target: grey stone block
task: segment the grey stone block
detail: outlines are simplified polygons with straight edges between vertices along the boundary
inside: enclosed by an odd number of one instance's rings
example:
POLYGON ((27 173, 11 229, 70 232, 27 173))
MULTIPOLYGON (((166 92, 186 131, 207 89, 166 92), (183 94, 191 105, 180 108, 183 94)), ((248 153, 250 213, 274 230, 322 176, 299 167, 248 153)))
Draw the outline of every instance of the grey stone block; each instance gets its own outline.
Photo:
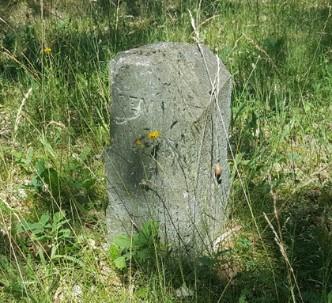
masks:
POLYGON ((220 59, 204 46, 182 43, 158 43, 119 53, 111 63, 110 69, 112 100, 110 108, 111 118, 111 145, 106 152, 106 168, 109 198, 109 205, 107 212, 108 240, 121 233, 130 233, 141 226, 145 221, 152 219, 160 222, 160 233, 163 239, 173 246, 200 249, 209 249, 213 242, 222 231, 227 215, 227 202, 229 187, 229 167, 227 161, 227 142, 230 117, 231 77, 220 59))

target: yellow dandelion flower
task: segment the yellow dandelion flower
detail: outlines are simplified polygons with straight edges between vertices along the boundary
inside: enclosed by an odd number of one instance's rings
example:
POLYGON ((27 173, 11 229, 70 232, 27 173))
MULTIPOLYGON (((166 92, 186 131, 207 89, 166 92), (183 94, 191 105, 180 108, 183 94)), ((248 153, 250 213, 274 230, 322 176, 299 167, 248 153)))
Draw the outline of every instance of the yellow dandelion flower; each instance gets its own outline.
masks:
POLYGON ((43 50, 43 53, 47 55, 50 55, 52 51, 53 50, 49 47, 45 47, 43 50))
POLYGON ((160 138, 160 131, 156 130, 154 130, 149 132, 148 131, 147 137, 151 140, 156 140, 159 136, 160 138))

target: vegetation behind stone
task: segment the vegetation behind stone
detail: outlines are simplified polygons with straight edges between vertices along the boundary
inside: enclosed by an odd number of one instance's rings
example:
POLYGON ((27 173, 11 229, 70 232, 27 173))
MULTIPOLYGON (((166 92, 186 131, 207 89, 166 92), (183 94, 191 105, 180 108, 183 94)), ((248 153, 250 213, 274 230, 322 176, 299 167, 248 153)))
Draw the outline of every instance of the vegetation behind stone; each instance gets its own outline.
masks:
POLYGON ((146 0, 124 1, 99 0, 91 1, 5 1, 0 4, 0 287, 0 302, 295 302, 332 302, 332 200, 331 177, 332 131, 332 31, 331 6, 328 0, 268 1, 198 1, 188 0, 150 1, 146 0), (195 42, 198 34, 200 40, 219 56, 233 75, 234 87, 232 101, 231 143, 230 162, 232 174, 231 212, 229 225, 216 253, 212 255, 194 256, 183 255, 164 246, 156 233, 156 222, 148 222, 144 229, 130 237, 120 237, 109 248, 105 243, 105 212, 107 201, 103 151, 109 143, 109 112, 108 62, 120 51, 159 41, 195 42))

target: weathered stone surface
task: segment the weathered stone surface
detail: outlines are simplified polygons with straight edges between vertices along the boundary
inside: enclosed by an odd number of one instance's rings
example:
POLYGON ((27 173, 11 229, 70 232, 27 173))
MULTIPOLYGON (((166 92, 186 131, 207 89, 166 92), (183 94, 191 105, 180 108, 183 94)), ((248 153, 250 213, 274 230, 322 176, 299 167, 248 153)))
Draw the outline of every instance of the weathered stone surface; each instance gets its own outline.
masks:
POLYGON ((199 248, 209 248, 214 240, 221 232, 227 212, 226 208, 229 186, 229 170, 227 162, 227 133, 230 117, 231 76, 222 63, 207 47, 183 43, 158 43, 120 53, 111 63, 111 75, 112 103, 110 108, 111 116, 111 146, 106 153, 106 170, 108 179, 109 205, 107 212, 107 222, 109 239, 124 231, 130 233, 144 222, 151 218, 160 222, 160 231, 164 239, 176 246, 195 246, 199 248), (215 170, 222 172, 220 178, 215 176, 215 170))

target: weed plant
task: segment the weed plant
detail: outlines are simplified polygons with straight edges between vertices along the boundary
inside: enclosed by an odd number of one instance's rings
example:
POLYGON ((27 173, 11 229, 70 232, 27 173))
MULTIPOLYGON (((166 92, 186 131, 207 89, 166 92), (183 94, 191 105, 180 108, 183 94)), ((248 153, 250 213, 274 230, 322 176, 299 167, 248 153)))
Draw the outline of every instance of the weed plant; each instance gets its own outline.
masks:
POLYGON ((331 165, 332 143, 332 8, 329 0, 295 1, 184 0, 152 1, 148 0, 44 1, 5 1, 0 4, 0 286, 0 302, 276 302, 332 302, 332 198, 331 165), (155 223, 151 222, 139 233, 117 239, 109 248, 105 248, 104 212, 107 205, 106 186, 102 154, 109 141, 109 112, 108 62, 120 51, 159 41, 195 41, 198 31, 200 40, 218 54, 233 75, 232 117, 230 162, 232 169, 232 182, 230 228, 239 227, 229 244, 224 244, 217 254, 197 256, 174 252, 160 242, 155 223), (195 36, 190 13, 197 28, 195 36))

